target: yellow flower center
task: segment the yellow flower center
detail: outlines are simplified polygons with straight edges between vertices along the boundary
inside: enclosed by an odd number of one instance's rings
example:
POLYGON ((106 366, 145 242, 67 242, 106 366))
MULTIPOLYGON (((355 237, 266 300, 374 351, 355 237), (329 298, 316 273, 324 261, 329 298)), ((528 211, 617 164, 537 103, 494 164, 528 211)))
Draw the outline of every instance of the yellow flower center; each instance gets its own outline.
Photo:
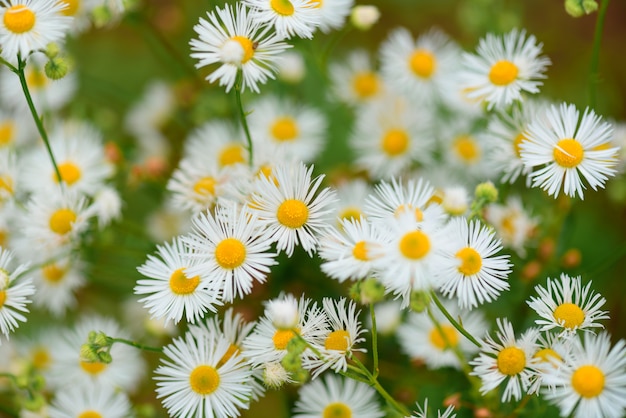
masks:
POLYGON ((449 325, 441 325, 441 331, 436 327, 432 329, 429 335, 430 342, 436 347, 442 351, 448 348, 456 347, 459 341, 458 334, 455 328, 449 325))
POLYGON ((8 233, 6 230, 2 229, 0 229, 0 246, 6 248, 8 239, 8 233))
POLYGON ((423 49, 418 49, 412 53, 409 60, 409 64, 412 71, 418 76, 422 78, 430 78, 434 71, 436 67, 436 59, 433 53, 427 50, 423 49))
POLYGON ((242 144, 231 144, 223 148, 219 156, 219 165, 222 167, 232 165, 239 163, 245 163, 244 150, 242 144))
POLYGON ((497 366, 499 371, 503 374, 511 376, 518 374, 523 370, 526 364, 526 357, 524 351, 517 347, 506 347, 499 352, 497 356, 497 366))
POLYGON ((34 89, 39 89, 45 86, 48 82, 47 78, 43 72, 37 68, 31 67, 30 71, 28 71, 26 75, 27 83, 28 87, 34 89))
POLYGON ((390 129, 383 137, 381 143, 381 148, 387 155, 391 156, 395 156, 403 154, 407 150, 409 143, 410 139, 408 135, 404 130, 400 129, 390 129))
POLYGON ((344 330, 338 330, 330 333, 325 341, 325 349, 330 350, 343 351, 347 351, 350 338, 348 331, 344 330))
POLYGON ((24 33, 30 31, 34 26, 36 21, 36 17, 33 11, 25 5, 19 5, 19 4, 8 8, 5 12, 3 22, 4 20, 4 27, 11 32, 18 34, 24 33))
POLYGON ((400 241, 399 248, 402 254, 409 259, 416 260, 423 258, 430 250, 430 239, 424 232, 417 230, 405 234, 400 241))
POLYGON ((557 307, 554 311, 553 315, 556 321, 561 324, 566 328, 570 329, 574 329, 579 326, 584 322, 585 316, 584 312, 580 307, 575 304, 571 303, 563 303, 557 307))
POLYGON ((230 344, 230 345, 225 353, 222 357, 218 362, 216 366, 218 369, 237 353, 241 351, 239 347, 233 344, 230 344))
POLYGON ((360 241, 355 244, 355 245, 352 252, 353 256, 358 260, 365 261, 369 261, 370 259, 368 256, 367 243, 364 241, 360 241))
POLYGON ((45 280, 49 282, 54 284, 60 282, 63 278, 66 272, 66 270, 56 265, 56 264, 52 263, 47 265, 42 268, 42 275, 45 280))
POLYGON ((6 300, 6 291, 4 290, 0 290, 0 308, 2 308, 3 307, 6 300))
MULTIPOLYGON (((58 165, 59 173, 60 171, 61 178, 66 184, 71 185, 73 184, 81 178, 81 171, 79 167, 75 164, 71 162, 65 162, 58 165)), ((58 176, 55 170, 52 175, 55 182, 58 182, 58 176)))
POLYGON ((458 268, 458 271, 466 276, 471 276, 479 272, 482 266, 482 258, 478 252, 472 248, 466 247, 459 251, 454 255, 462 261, 458 268))
POLYGON ((379 81, 378 77, 375 73, 368 71, 356 73, 353 79, 353 88, 356 94, 359 98, 364 99, 374 96, 379 90, 379 81))
POLYGON ((66 234, 72 230, 72 225, 76 220, 77 216, 76 216, 75 212, 70 209, 65 208, 56 210, 52 215, 49 220, 49 226, 52 231, 57 234, 62 235, 66 234))
POLYGON ((238 42, 243 49, 244 53, 241 63, 243 64, 249 61, 253 56, 256 48, 253 42, 249 38, 242 36, 235 36, 231 38, 231 40, 238 42))
POLYGON ((463 160, 470 163, 475 161, 479 158, 480 152, 479 148, 475 140, 471 136, 467 135, 462 135, 457 138, 454 142, 453 147, 457 155, 463 160))
POLYGON ((15 128, 14 123, 6 121, 4 122, 0 122, 0 146, 5 146, 11 144, 13 140, 15 128))
POLYGON ((302 201, 295 199, 286 199, 279 207, 277 211, 277 218, 280 224, 293 229, 299 228, 307 222, 309 214, 309 209, 302 201))
POLYGON ((323 418, 352 418, 352 412, 349 406, 343 403, 339 402, 329 403, 324 409, 323 412, 323 418))
POLYGON ((172 273, 169 280, 169 285, 172 292, 177 295, 187 295, 193 293, 199 284, 200 282, 200 276, 195 276, 189 279, 184 272, 185 268, 179 268, 172 273))
POLYGON ((354 220, 359 220, 362 215, 362 211, 357 207, 347 207, 349 208, 344 209, 339 216, 341 219, 354 220))
POLYGON ((271 127, 271 134, 273 138, 279 141, 291 141, 297 138, 298 134, 298 127, 294 119, 290 117, 278 117, 274 122, 271 127))
POLYGON ((200 179, 194 184, 193 188, 194 192, 202 196, 207 196, 214 195, 215 193, 216 180, 212 177, 208 176, 200 179))
POLYGON ((192 390, 201 395, 207 395, 212 393, 219 387, 220 381, 220 377, 217 371, 214 367, 206 365, 202 365, 195 368, 191 373, 189 377, 189 383, 192 390))
POLYGON ((507 60, 500 60, 493 65, 490 70, 489 74, 489 78, 492 84, 499 86, 504 86, 509 84, 515 81, 519 71, 517 66, 511 62, 507 60))
POLYGON ((403 215, 404 213, 408 213, 412 211, 414 212, 415 219, 418 223, 423 221, 423 213, 419 208, 415 207, 414 207, 410 204, 400 204, 402 205, 398 206, 394 212, 394 216, 396 219, 403 215))
POLYGON ((39 370, 43 370, 47 369, 51 361, 51 357, 48 351, 45 348, 39 347, 32 352, 32 364, 35 369, 39 370))
POLYGON ((0 175, 0 191, 4 190, 5 191, 9 194, 13 194, 13 179, 8 175, 0 175))
POLYGON ((541 359, 542 362, 551 363, 553 363, 562 361, 562 359, 560 355, 555 351, 551 348, 544 348, 539 350, 535 353, 533 357, 541 359))
POLYGON ((105 363, 97 362, 92 362, 80 361, 80 365, 83 370, 88 373, 94 376, 97 375, 105 370, 107 365, 105 363))
POLYGON ((603 392, 605 381, 605 375, 599 368, 593 365, 585 365, 578 368, 572 375, 571 382, 574 389, 579 395, 585 398, 592 398, 598 396, 603 392))
POLYGON ((520 145, 526 138, 523 133, 520 133, 514 138, 513 143, 514 151, 517 157, 520 158, 521 156, 521 149, 520 145))
POLYGON ((80 4, 80 0, 60 0, 59 3, 67 5, 62 11, 62 13, 66 16, 74 16, 76 13, 78 9, 80 4))
POLYGON ((577 166, 582 160, 584 156, 584 151, 582 145, 574 139, 569 138, 567 139, 563 139, 559 141, 553 151, 553 158, 557 164, 565 168, 572 168, 577 166))
POLYGON ((293 15, 295 10, 293 4, 288 0, 270 0, 270 5, 274 11, 278 14, 282 16, 289 16, 293 15))
POLYGON ((288 330, 277 330, 272 338, 274 346, 277 350, 285 350, 290 340, 295 336, 297 332, 299 333, 298 329, 297 331, 286 329, 288 330))
POLYGON ((222 268, 232 270, 242 265, 246 258, 246 248, 242 242, 235 238, 226 238, 217 245, 215 251, 215 257, 217 262, 222 268))
POLYGON ((99 413, 93 410, 88 410, 79 414, 77 418, 103 418, 103 416, 99 413))

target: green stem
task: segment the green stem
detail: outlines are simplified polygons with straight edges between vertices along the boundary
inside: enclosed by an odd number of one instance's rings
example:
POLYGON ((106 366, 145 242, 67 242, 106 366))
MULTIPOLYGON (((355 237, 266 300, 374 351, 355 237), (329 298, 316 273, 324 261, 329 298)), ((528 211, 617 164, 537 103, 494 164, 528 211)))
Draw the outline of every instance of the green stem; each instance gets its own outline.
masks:
POLYGON ((599 61, 601 41, 605 18, 609 2, 609 0, 603 0, 601 3, 598 13, 596 23, 594 38, 591 61, 589 85, 589 106, 594 109, 596 105, 596 88, 599 82, 600 75, 599 72, 599 61))
POLYGON ((131 341, 126 339, 120 338, 107 337, 111 345, 111 346, 115 343, 122 343, 139 349, 142 350, 154 352, 162 353, 163 349, 159 347, 154 347, 145 345, 131 341))
POLYGON ((250 167, 253 167, 253 145, 251 136, 247 121, 246 114, 243 107, 241 96, 241 90, 243 78, 243 73, 241 68, 238 70, 235 85, 235 93, 237 105, 242 125, 246 138, 248 147, 249 155, 249 163, 250 167))
POLYGON ((373 376, 376 378, 379 374, 379 368, 378 361, 379 363, 378 352, 377 336, 376 319, 374 307, 374 304, 370 304, 370 314, 372 326, 372 331, 371 329, 372 337, 372 345, 373 367, 373 376))
POLYGON ((431 294, 432 299, 442 313, 458 331, 475 345, 480 348, 483 345, 471 335, 468 331, 464 329, 462 325, 452 317, 452 316, 446 309, 433 291, 431 294))

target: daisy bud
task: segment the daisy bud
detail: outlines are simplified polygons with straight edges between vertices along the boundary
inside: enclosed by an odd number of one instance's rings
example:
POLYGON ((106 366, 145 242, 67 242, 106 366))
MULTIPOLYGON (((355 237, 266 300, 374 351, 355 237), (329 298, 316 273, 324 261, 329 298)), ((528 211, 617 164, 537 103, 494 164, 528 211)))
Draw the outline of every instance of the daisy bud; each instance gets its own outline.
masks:
POLYGON ((101 347, 107 347, 110 345, 108 339, 108 337, 103 332, 99 332, 94 335, 93 342, 93 344, 100 348, 101 347))
POLYGON ((594 0, 565 0, 565 11, 573 17, 580 17, 584 15, 592 13, 598 9, 598 3, 594 0))
POLYGON ((295 328, 298 324, 299 320, 298 307, 296 300, 290 300, 283 299, 279 300, 273 300, 268 303, 267 308, 267 316, 272 319, 272 322, 275 327, 280 330, 286 330, 295 328))
POLYGON ((108 352, 99 352, 98 355, 99 361, 100 363, 109 364, 112 362, 112 357, 110 353, 108 352))
POLYGON ((384 299, 384 295, 385 289, 383 285, 377 280, 373 278, 369 278, 362 282, 360 288, 360 299, 361 303, 366 304, 371 304, 379 302, 384 299))
POLYGON ((81 361, 83 361, 91 363, 99 362, 99 360, 98 353, 93 349, 92 345, 87 343, 88 344, 83 344, 80 349, 80 357, 81 361))
POLYGON ((66 76, 69 70, 69 65, 66 59, 57 56, 57 57, 50 58, 48 62, 46 62, 44 69, 47 77, 52 80, 58 80, 66 76))
POLYGON ((291 338, 287 344, 286 350, 291 354, 298 356, 300 356, 304 351, 307 347, 307 343, 301 338, 291 338))
POLYGON ((283 366, 285 370, 292 374, 297 372, 302 369, 302 363, 300 355, 293 353, 289 352, 281 361, 281 365, 283 366))
POLYGON ((54 58, 59 54, 60 50, 60 49, 57 43, 52 42, 47 45, 45 50, 44 52, 46 56, 50 59, 54 58))
POLYGON ((280 56, 281 59, 277 61, 278 70, 278 74, 281 80, 291 84, 296 84, 302 81, 306 72, 306 68, 304 60, 301 54, 297 53, 298 52, 287 51, 280 56))
POLYGON ((427 308, 431 301, 430 294, 423 292, 412 292, 410 300, 410 308, 414 311, 419 313, 423 312, 427 308))
POLYGON ((380 17, 380 13, 379 9, 375 6, 371 5, 362 5, 358 6, 355 6, 352 10, 350 18, 351 22, 356 28, 364 31, 368 30, 378 21, 380 17))
POLYGON ((481 183, 476 186, 475 192, 475 196, 476 200, 483 200, 487 203, 492 203, 498 200, 498 190, 491 181, 486 181, 488 182, 481 183))
POLYGON ((22 405, 25 410, 30 411, 40 411, 46 404, 46 399, 42 394, 38 393, 34 393, 26 397, 22 401, 22 405))
POLYGON ((106 5, 102 5, 97 7, 92 10, 92 20, 95 27, 98 28, 105 26, 112 20, 113 16, 110 9, 106 5))
POLYGON ((265 385, 270 388, 275 389, 279 389, 282 385, 290 380, 289 374, 281 364, 276 362, 272 362, 270 363, 266 363, 263 374, 263 380, 265 385))

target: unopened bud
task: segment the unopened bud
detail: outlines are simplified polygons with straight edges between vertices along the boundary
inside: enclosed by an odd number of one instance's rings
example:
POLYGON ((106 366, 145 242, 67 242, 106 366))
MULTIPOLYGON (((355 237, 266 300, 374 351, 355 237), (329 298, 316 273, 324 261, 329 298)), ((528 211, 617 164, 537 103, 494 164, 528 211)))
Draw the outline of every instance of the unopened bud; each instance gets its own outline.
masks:
POLYGON ((369 278, 361 283, 360 290, 360 299, 361 303, 366 304, 370 304, 377 303, 384 299, 385 288, 379 281, 374 278, 369 278))
POLYGON ((50 59, 56 58, 60 51, 58 44, 52 42, 47 45, 45 50, 44 51, 45 55, 50 59))
POLYGON ((475 198, 478 200, 482 200, 488 203, 492 203, 497 201, 498 197, 498 190, 491 181, 489 181, 478 184, 475 189, 475 198))
POLYGON ((48 78, 52 80, 58 80, 66 76, 69 70, 69 65, 66 59, 57 56, 48 60, 44 67, 45 73, 48 78))
POLYGON ((96 353, 91 344, 87 343, 88 344, 83 344, 80 349, 80 357, 81 361, 87 362, 90 363, 99 362, 99 360, 98 353, 96 353))
POLYGON ((35 393, 31 396, 28 396, 22 400, 22 407, 27 410, 35 412, 41 410, 46 404, 46 400, 44 396, 40 393, 35 393))
POLYGON ((595 12, 598 8, 598 3, 594 0, 565 0, 565 9, 567 13, 573 17, 580 17, 595 12))
POLYGON ((431 301, 431 298, 429 294, 424 292, 412 292, 410 299, 410 308, 414 311, 420 313, 427 309, 431 301))
POLYGON ((355 28, 365 31, 368 30, 378 21, 380 17, 380 13, 379 9, 375 6, 371 5, 359 5, 352 8, 350 19, 355 28))
POLYGON ((110 353, 108 352, 102 352, 98 353, 99 362, 106 364, 110 364, 112 361, 112 357, 110 353))
POLYGON ((105 5, 101 5, 94 8, 91 13, 92 20, 95 27, 100 28, 110 23, 113 17, 110 9, 105 5))

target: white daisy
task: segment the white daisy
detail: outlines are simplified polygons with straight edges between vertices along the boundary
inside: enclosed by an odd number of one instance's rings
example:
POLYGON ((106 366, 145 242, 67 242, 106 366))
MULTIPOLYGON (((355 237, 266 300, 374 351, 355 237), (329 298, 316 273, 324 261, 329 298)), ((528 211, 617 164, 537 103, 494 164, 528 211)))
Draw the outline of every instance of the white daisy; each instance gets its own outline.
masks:
POLYGON ((344 26, 346 18, 349 15, 354 4, 354 0, 332 0, 328 1, 320 0, 309 0, 309 3, 313 3, 320 13, 320 18, 319 27, 322 32, 327 33, 331 31, 340 29, 344 26))
POLYGON ((76 307, 77 301, 75 293, 85 285, 85 281, 82 263, 70 257, 64 257, 40 266, 33 272, 33 283, 35 284, 37 291, 34 296, 33 301, 35 306, 45 309, 57 317, 64 316, 67 310, 70 310, 76 307))
POLYGON ((322 182, 324 175, 311 179, 313 166, 308 168, 302 163, 276 166, 272 171, 271 178, 263 175, 257 180, 253 195, 249 204, 251 211, 257 215, 259 224, 266 229, 266 236, 269 241, 276 242, 278 251, 285 251, 288 256, 292 255, 296 245, 300 245, 311 256, 316 249, 318 242, 318 235, 331 228, 328 216, 332 210, 331 206, 336 194, 329 188, 325 188, 315 195, 322 182))
MULTIPOLYGON (((343 219, 355 221, 362 217, 365 217, 364 210, 365 202, 371 191, 370 185, 365 180, 358 178, 357 178, 339 182, 335 187, 337 194, 336 211, 336 215, 339 221, 343 219)), ((340 226, 338 222, 336 226, 340 226)))
POLYGON ((584 187, 581 175, 594 191, 603 187, 608 178, 616 174, 617 156, 618 148, 599 146, 609 143, 612 137, 612 127, 592 110, 586 109, 581 118, 576 106, 563 103, 559 107, 551 106, 544 118, 531 121, 527 129, 527 139, 520 144, 521 158, 525 165, 534 169, 531 175, 533 186, 539 186, 551 196, 557 197, 562 187, 566 195, 574 198, 577 194, 582 200, 584 187))
POLYGON ((495 301, 501 292, 509 289, 508 277, 512 266, 508 259, 509 255, 496 255, 502 248, 501 242, 492 231, 478 221, 469 222, 464 218, 453 218, 446 227, 451 241, 445 262, 440 266, 441 271, 438 282, 440 291, 446 296, 455 298, 462 309, 472 309, 483 303, 495 301))
POLYGON ((199 60, 195 67, 200 68, 213 64, 222 64, 205 78, 210 82, 219 81, 220 86, 225 86, 227 93, 234 86, 238 70, 242 71, 243 79, 241 87, 242 92, 248 89, 259 93, 258 83, 264 84, 269 78, 273 78, 277 69, 275 64, 276 56, 289 47, 286 43, 282 42, 282 36, 271 32, 269 28, 261 26, 260 22, 252 19, 247 9, 243 3, 239 3, 234 9, 228 4, 222 9, 216 8, 214 12, 207 13, 208 20, 201 18, 198 24, 193 27, 199 39, 192 39, 190 43, 192 51, 191 57, 199 60))
POLYGON ((251 293, 254 283, 263 283, 270 272, 270 266, 277 264, 274 259, 276 254, 269 251, 271 243, 264 239, 264 231, 254 215, 244 208, 234 203, 226 205, 217 205, 214 215, 209 212, 201 213, 193 219, 193 232, 181 238, 192 253, 191 257, 198 261, 188 269, 189 275, 199 275, 207 278, 207 287, 225 302, 231 302, 237 297, 241 298, 251 293))
POLYGON ((544 73, 551 60, 541 55, 542 43, 537 44, 536 38, 531 35, 527 37, 525 30, 514 29, 501 37, 490 33, 479 41, 476 54, 463 53, 461 80, 462 87, 470 99, 478 99, 487 103, 488 111, 494 108, 501 109, 522 98, 522 92, 537 93, 542 82, 537 80, 545 78, 544 73))
POLYGON ((132 413, 131 404, 126 394, 115 390, 111 387, 106 386, 100 387, 74 385, 65 388, 56 392, 55 396, 49 411, 49 418, 95 417, 122 418, 129 417, 132 413))
POLYGON ((56 0, 5 0, 0 7, 0 43, 2 47, 2 57, 11 62, 16 62, 18 55, 24 60, 31 52, 44 49, 48 43, 62 41, 71 23, 71 18, 64 16, 60 13, 64 7, 64 3, 56 0))
POLYGON ((317 5, 317 1, 305 0, 244 0, 243 4, 250 8, 250 18, 258 24, 274 28, 279 36, 289 38, 296 36, 303 38, 312 38, 314 32, 321 22, 321 13, 317 5))
POLYGON ((35 293, 35 289, 30 278, 25 278, 21 277, 29 265, 23 264, 13 267, 13 252, 0 247, 0 331, 6 338, 19 326, 19 322, 26 322, 27 318, 23 314, 28 312, 27 304, 31 303, 30 297, 35 293))
POLYGON ((232 356, 222 364, 219 363, 229 349, 231 343, 223 337, 212 338, 196 337, 188 332, 185 337, 175 339, 173 343, 164 347, 163 352, 166 357, 155 371, 157 384, 157 397, 162 399, 163 405, 171 416, 192 417, 190 416, 217 418, 238 417, 241 409, 248 409, 252 390, 248 383, 253 373, 240 356, 232 356))
POLYGON ((290 50, 281 54, 281 58, 277 63, 279 80, 289 84, 298 84, 303 80, 307 72, 306 64, 302 53, 290 50))
POLYGON ((207 279, 198 275, 189 273, 188 269, 192 268, 197 261, 183 244, 181 238, 175 238, 170 245, 167 241, 163 246, 157 246, 157 256, 148 255, 148 260, 141 266, 136 269, 147 278, 138 280, 133 292, 137 295, 148 295, 139 300, 150 312, 153 318, 164 318, 169 321, 179 322, 184 312, 187 322, 196 323, 207 311, 216 312, 216 305, 221 305, 220 295, 207 285, 207 279))
POLYGON ((589 330, 593 328, 604 328, 598 321, 609 318, 608 312, 599 309, 605 304, 606 299, 591 289, 591 281, 584 288, 580 276, 572 278, 562 272, 558 280, 547 279, 547 284, 546 288, 539 285, 535 286, 535 290, 540 297, 530 297, 528 304, 541 318, 534 322, 540 326, 542 331, 551 330, 555 328, 562 329, 562 335, 572 335, 578 330, 589 330))
POLYGON ((502 241, 503 245, 516 251, 521 257, 525 257, 526 252, 525 248, 534 234, 536 228, 538 224, 538 219, 530 216, 526 209, 525 209, 519 196, 509 196, 504 204, 500 204, 494 203, 487 206, 485 210, 485 218, 489 224, 495 228, 497 235, 502 241))
POLYGON ((457 186, 451 185, 440 190, 437 194, 440 195, 441 202, 440 203, 442 208, 448 215, 455 216, 463 216, 469 208, 471 203, 469 194, 467 188, 463 186, 457 186))
POLYGON ((376 391, 364 383, 355 380, 342 378, 334 374, 328 374, 322 379, 318 379, 304 385, 299 392, 299 398, 294 407, 294 418, 346 417, 377 418, 385 416, 376 399, 376 391))
POLYGON ((560 366, 547 371, 544 380, 550 386, 541 393, 549 401, 559 407, 561 416, 572 416, 576 418, 598 417, 611 418, 623 417, 626 412, 626 380, 624 376, 626 369, 626 344, 624 340, 620 340, 611 348, 610 336, 603 332, 598 335, 586 333, 583 340, 575 337, 570 351, 565 356, 560 366))
POLYGON ((368 52, 362 49, 358 49, 349 52, 344 61, 329 64, 329 75, 334 95, 341 101, 349 104, 356 105, 364 104, 375 98, 380 96, 384 89, 384 84, 382 78, 376 71, 371 58, 368 52))
MULTIPOLYGON (((0 108, 0 150, 17 148, 33 142, 37 139, 36 126, 30 114, 18 111, 7 111, 0 108)), ((1 90, 2 79, 5 72, 1 70, 0 75, 0 88, 1 90)), ((3 105, 5 104, 3 100, 3 105)))
POLYGON ((185 143, 184 152, 185 157, 194 161, 200 161, 204 164, 216 166, 220 168, 237 164, 248 164, 248 151, 244 142, 244 135, 240 128, 235 126, 231 121, 225 120, 215 120, 206 123, 195 129, 191 132, 185 143), (207 157, 213 161, 207 161, 207 157))

